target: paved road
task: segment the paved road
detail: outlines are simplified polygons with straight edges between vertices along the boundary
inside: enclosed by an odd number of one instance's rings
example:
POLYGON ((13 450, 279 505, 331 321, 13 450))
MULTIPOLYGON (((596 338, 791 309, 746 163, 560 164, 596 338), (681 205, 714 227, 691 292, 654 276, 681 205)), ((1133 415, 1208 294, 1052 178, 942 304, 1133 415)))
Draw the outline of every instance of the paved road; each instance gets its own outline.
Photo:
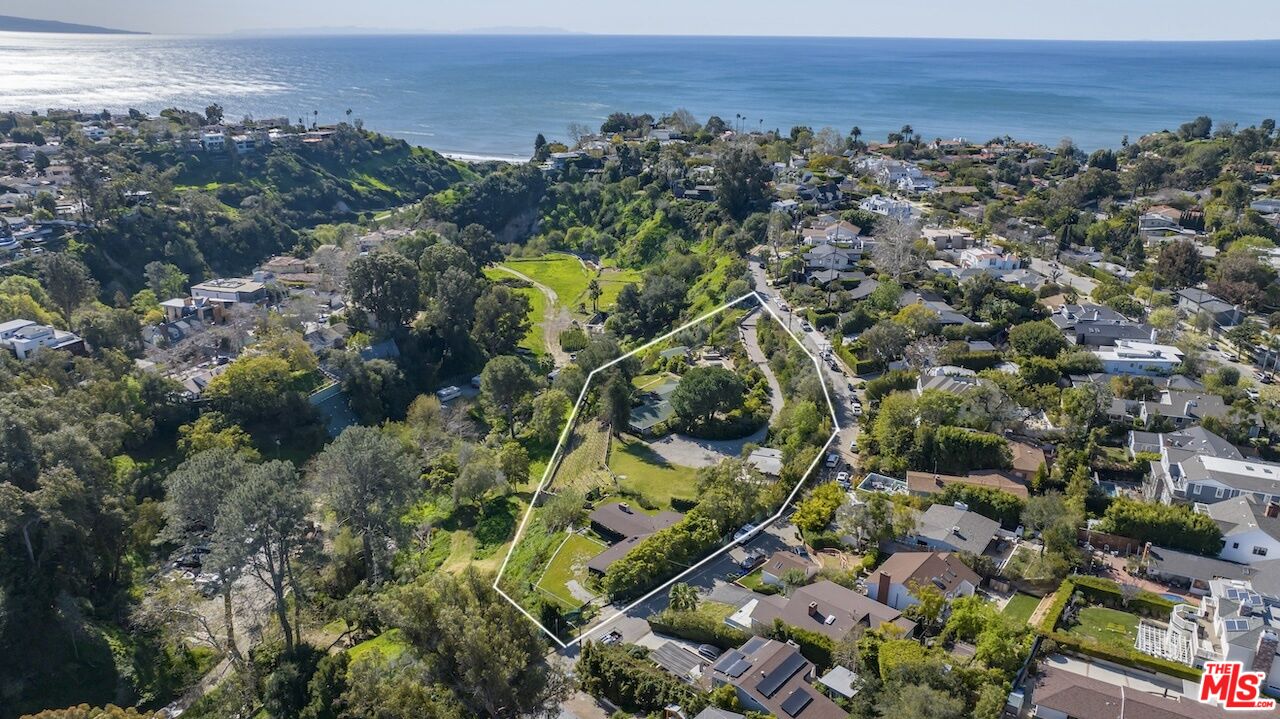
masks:
MULTIPOLYGON (((851 377, 855 377, 852 371, 839 357, 834 356, 838 369, 834 370, 825 362, 820 363, 822 374, 831 396, 840 429, 834 448, 839 450, 845 462, 853 466, 857 465, 857 455, 849 450, 850 443, 856 438, 858 417, 852 414, 852 402, 856 399, 862 401, 860 390, 851 388, 851 377)), ((816 331, 805 333, 800 323, 802 318, 791 313, 789 308, 784 310, 778 294, 767 286, 767 276, 759 261, 763 256, 763 248, 757 248, 757 254, 750 258, 750 265, 757 292, 763 293, 767 305, 801 340, 806 349, 815 355, 819 354, 823 343, 830 342, 816 331)))
POLYGON ((1090 295, 1098 283, 1091 278, 1081 276, 1074 273, 1067 267, 1058 263, 1051 264, 1050 261, 1038 258, 1030 258, 1030 268, 1052 280, 1056 277, 1059 283, 1065 282, 1075 289, 1081 295, 1086 297, 1090 295))

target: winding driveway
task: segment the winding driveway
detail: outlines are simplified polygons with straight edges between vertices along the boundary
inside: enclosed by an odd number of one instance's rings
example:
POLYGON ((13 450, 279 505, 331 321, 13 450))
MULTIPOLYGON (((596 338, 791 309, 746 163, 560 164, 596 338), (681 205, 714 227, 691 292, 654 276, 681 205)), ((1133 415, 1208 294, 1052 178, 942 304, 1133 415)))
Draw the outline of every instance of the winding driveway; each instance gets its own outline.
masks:
POLYGON ((538 282, 526 275, 505 265, 496 265, 496 268, 529 283, 540 291, 546 298, 548 307, 546 315, 541 324, 543 328, 544 343, 552 357, 554 364, 558 367, 566 366, 571 361, 569 356, 561 347, 559 339, 561 332, 570 328, 573 320, 568 310, 559 303, 557 293, 549 287, 538 282))
POLYGON ((759 345, 756 322, 760 312, 756 308, 742 322, 743 339, 749 359, 759 367, 767 379, 772 394, 770 421, 750 435, 738 439, 718 440, 699 439, 674 433, 649 443, 649 448, 660 457, 673 464, 697 468, 713 466, 728 458, 739 457, 746 444, 761 444, 767 436, 768 427, 778 420, 782 411, 783 393, 779 382, 759 345))

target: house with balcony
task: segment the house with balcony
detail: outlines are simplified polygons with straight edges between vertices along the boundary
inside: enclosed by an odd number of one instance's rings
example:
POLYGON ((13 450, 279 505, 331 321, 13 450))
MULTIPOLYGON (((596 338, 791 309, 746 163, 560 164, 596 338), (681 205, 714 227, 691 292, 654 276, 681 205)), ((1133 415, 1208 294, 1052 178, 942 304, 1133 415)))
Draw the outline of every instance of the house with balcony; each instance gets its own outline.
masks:
POLYGON ((83 340, 76 334, 29 320, 17 319, 0 324, 0 348, 5 348, 12 352, 19 360, 27 360, 43 349, 62 350, 80 354, 86 350, 83 340))

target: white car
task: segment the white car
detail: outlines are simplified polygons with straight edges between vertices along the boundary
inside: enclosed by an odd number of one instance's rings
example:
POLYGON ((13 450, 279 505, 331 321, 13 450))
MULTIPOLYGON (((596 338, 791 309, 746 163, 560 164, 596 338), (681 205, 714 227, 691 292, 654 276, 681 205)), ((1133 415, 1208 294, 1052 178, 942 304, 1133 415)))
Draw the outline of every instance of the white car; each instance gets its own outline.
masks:
POLYGON ((850 476, 848 472, 842 472, 837 473, 836 482, 840 485, 847 488, 850 484, 850 476))
POLYGON ((1250 400, 1257 401, 1260 397, 1259 391, 1255 388, 1250 387, 1246 389, 1246 394, 1250 400))
POLYGON ((863 409, 861 403, 857 400, 853 400, 851 403, 851 411, 854 416, 861 416, 863 413, 863 409))

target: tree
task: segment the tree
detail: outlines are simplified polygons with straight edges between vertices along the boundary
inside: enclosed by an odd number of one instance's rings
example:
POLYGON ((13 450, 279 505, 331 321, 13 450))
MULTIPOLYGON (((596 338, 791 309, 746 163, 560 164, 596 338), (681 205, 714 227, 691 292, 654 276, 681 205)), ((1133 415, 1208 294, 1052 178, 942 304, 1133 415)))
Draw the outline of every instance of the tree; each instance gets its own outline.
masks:
POLYGON ((741 407, 745 401, 746 385, 739 376, 723 367, 693 367, 682 377, 670 400, 673 409, 678 416, 696 426, 711 420, 718 414, 727 413, 741 407))
POLYGON ((1018 353, 1027 356, 1054 358, 1066 347, 1067 343, 1060 330, 1051 322, 1046 319, 1032 322, 1025 322, 1015 326, 1009 330, 1009 343, 1018 353))
POLYGON ((1204 278, 1203 261, 1196 242, 1184 239, 1166 244, 1162 249, 1158 257, 1155 270, 1165 283, 1175 290, 1196 285, 1204 278))
POLYGON ((672 586, 669 592, 669 608, 674 611, 681 612, 691 612, 697 609, 699 602, 699 597, 695 588, 683 582, 678 582, 672 586))
POLYGON ((265 355, 244 355, 227 366, 225 371, 211 380, 203 393, 203 398, 234 422, 244 424, 280 418, 289 404, 288 394, 292 391, 293 377, 288 362, 280 357, 265 355))
POLYGON ((530 460, 528 452, 519 442, 509 441, 502 445, 499 455, 499 466, 508 483, 518 485, 528 482, 530 478, 530 460))
POLYGON ((515 356, 502 355, 493 358, 486 365, 481 374, 481 399, 492 413, 504 418, 510 437, 515 439, 515 414, 518 407, 537 386, 536 380, 524 362, 515 356))
POLYGON ((880 221, 876 236, 876 244, 872 251, 872 258, 877 269, 887 274, 896 281, 907 275, 915 272, 923 267, 924 259, 917 247, 917 242, 921 237, 918 225, 914 223, 891 218, 880 221))
POLYGON ((130 309, 112 308, 99 304, 95 304, 80 310, 75 314, 73 326, 88 345, 98 352, 106 350, 117 350, 130 357, 136 358, 142 356, 141 326, 137 316, 130 309))
POLYGON ((296 617, 304 598, 297 590, 297 578, 294 571, 295 556, 304 543, 307 507, 294 466, 290 462, 272 461, 252 468, 245 479, 222 498, 215 522, 209 561, 216 567, 243 566, 246 573, 271 592, 286 651, 291 652, 300 638, 301 628, 296 617), (288 591, 293 591, 294 622, 290 621, 288 591))
POLYGON ((548 445, 555 442, 564 428, 566 419, 572 406, 570 399, 564 391, 555 388, 536 394, 532 402, 532 412, 525 428, 529 436, 538 443, 548 445))
POLYGON ((531 325, 529 315, 531 306, 527 297, 513 291, 504 285, 490 285, 475 303, 475 315, 471 336, 489 357, 510 353, 524 337, 531 325))
POLYGON ((348 527, 360 536, 366 565, 374 584, 380 583, 382 550, 393 533, 397 521, 419 481, 419 472, 406 456, 402 446, 395 438, 376 428, 351 425, 317 456, 312 472, 313 480, 320 489, 323 502, 336 514, 339 525, 348 527))
POLYGON ((886 366, 902 354, 910 340, 906 329, 899 324, 893 322, 881 321, 874 325, 861 335, 859 341, 880 363, 886 366))
POLYGON ((716 163, 716 197, 718 205, 730 216, 740 221, 752 212, 762 209, 767 198, 768 184, 772 178, 771 172, 754 150, 739 146, 734 146, 721 154, 716 163))
POLYGON ((370 311, 382 326, 391 329, 402 327, 415 315, 419 308, 419 280, 417 268, 407 258, 392 252, 373 252, 357 258, 349 266, 348 282, 352 298, 362 307, 370 311))
POLYGON ((188 275, 174 264, 156 261, 147 264, 144 268, 144 273, 149 288, 154 292, 157 299, 167 299, 186 296, 188 275))
POLYGON ((503 474, 500 464, 500 460, 496 453, 485 447, 477 447, 470 451, 461 464, 461 469, 453 485, 453 499, 456 504, 478 503, 489 491, 507 487, 507 481, 503 474))
POLYGON ((593 277, 588 284, 588 294, 592 304, 592 309, 593 313, 599 311, 599 307, 598 303, 599 299, 602 295, 602 290, 599 282, 597 278, 593 277))
POLYGON ((49 253, 42 256, 37 266, 42 285, 49 297, 61 311, 64 321, 69 325, 74 311, 94 295, 98 288, 97 282, 93 280, 86 265, 76 257, 64 253, 49 253))
POLYGON ((1130 602, 1140 594, 1142 590, 1139 585, 1132 583, 1120 583, 1118 587, 1123 606, 1127 608, 1130 602))
POLYGON ((908 607, 904 613, 909 617, 920 623, 926 634, 937 629, 946 608, 947 598, 940 589, 931 582, 921 583, 914 580, 908 580, 908 588, 910 595, 917 601, 908 607))
POLYGON ((541 713, 566 697, 572 684, 555 665, 543 660, 546 648, 538 629, 497 593, 490 579, 469 568, 459 576, 440 572, 424 582, 397 588, 389 597, 386 614, 389 624, 399 629, 414 653, 432 668, 432 673, 450 686, 456 698, 477 715, 506 719, 541 713))
POLYGON ((223 122, 224 110, 220 104, 214 103, 207 106, 204 111, 205 115, 205 120, 208 125, 218 125, 223 122))

